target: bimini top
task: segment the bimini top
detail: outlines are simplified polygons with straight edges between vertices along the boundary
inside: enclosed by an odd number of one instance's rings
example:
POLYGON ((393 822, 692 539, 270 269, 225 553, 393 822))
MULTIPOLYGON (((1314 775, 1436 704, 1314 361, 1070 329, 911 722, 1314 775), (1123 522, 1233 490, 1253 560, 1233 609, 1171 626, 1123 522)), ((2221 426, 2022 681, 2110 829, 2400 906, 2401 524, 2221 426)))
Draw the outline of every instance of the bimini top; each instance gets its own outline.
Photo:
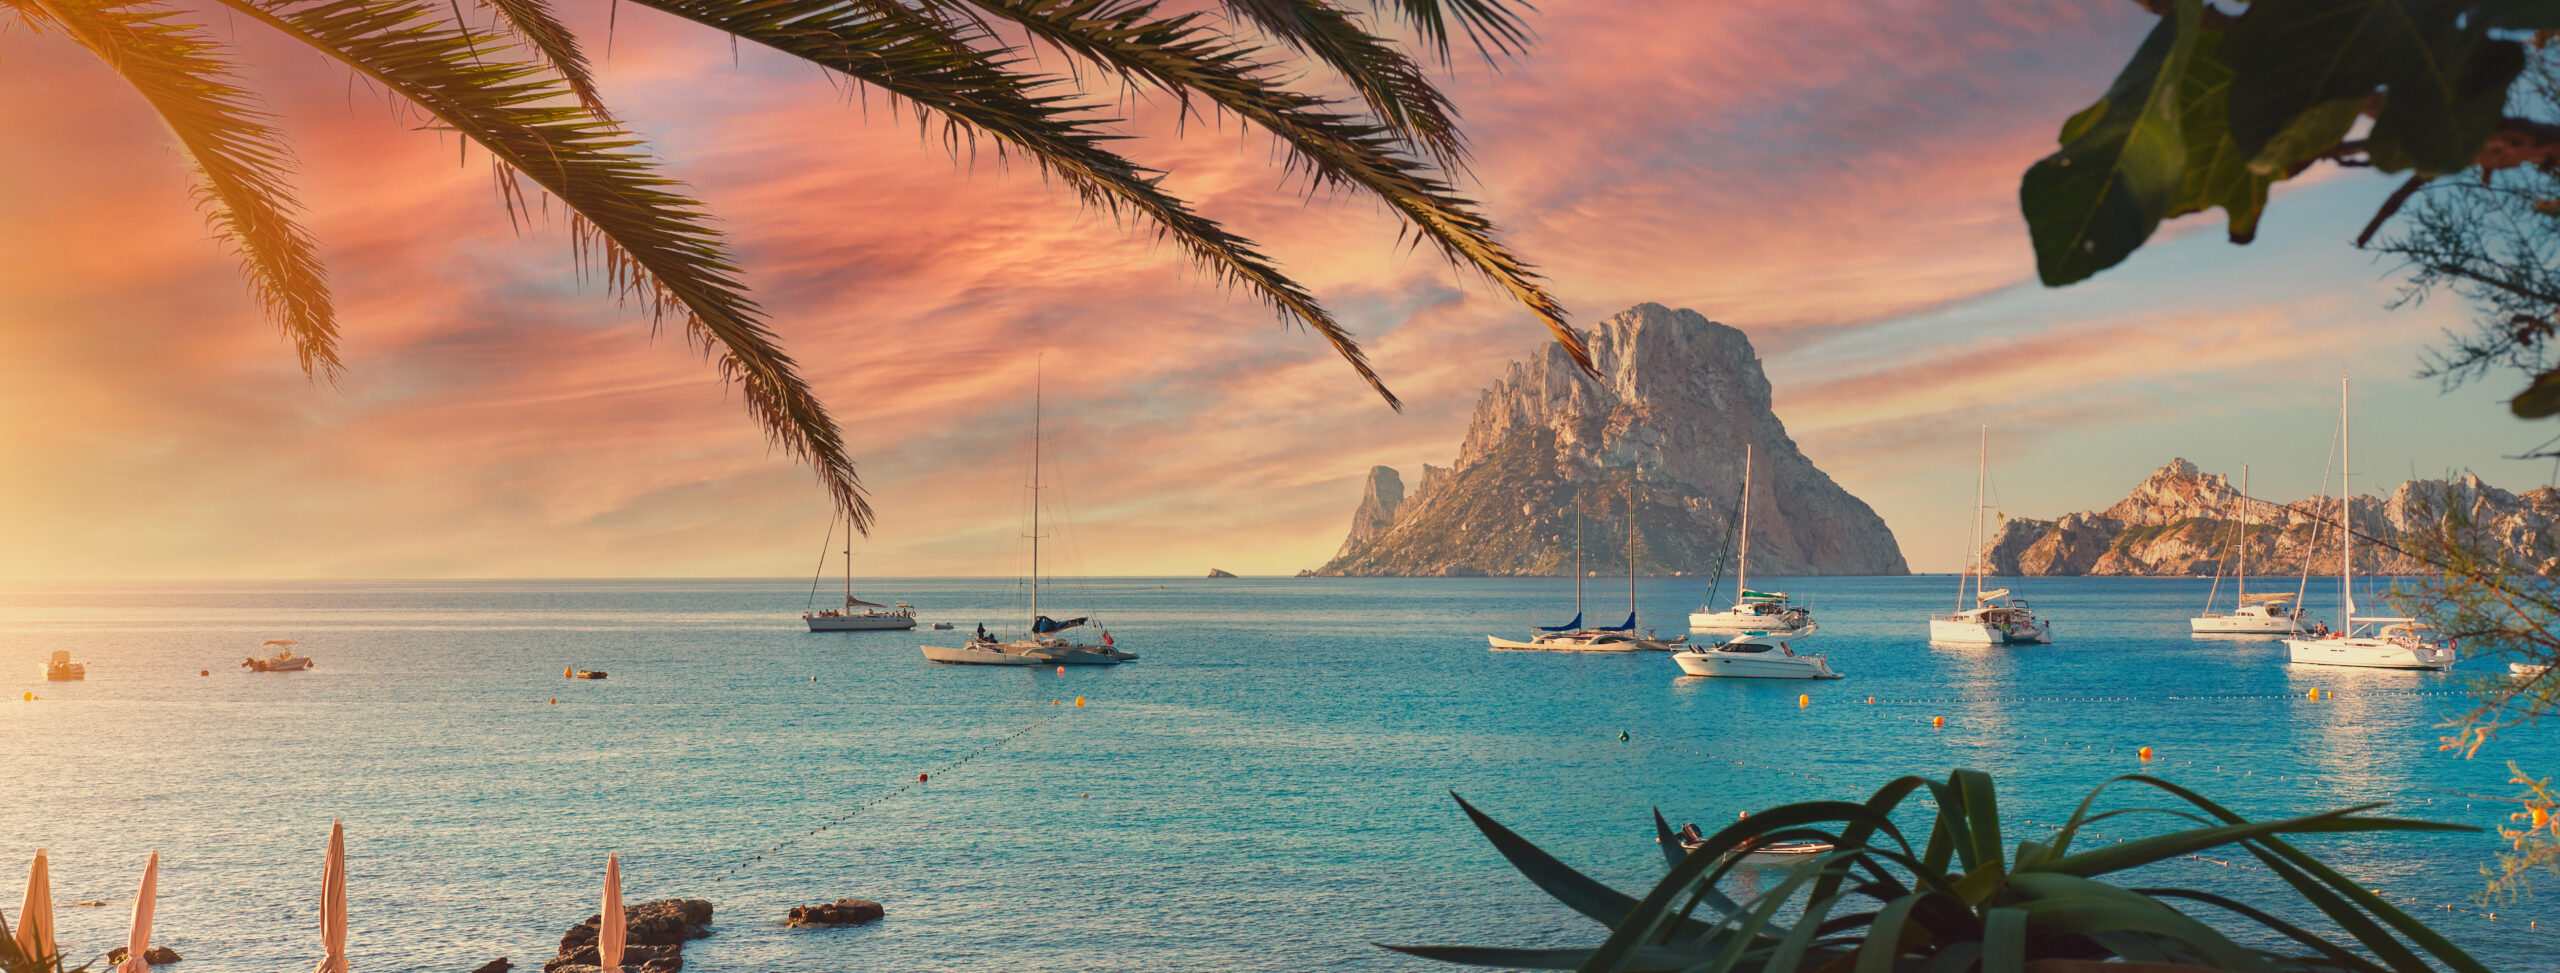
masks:
POLYGON ((294 640, 272 639, 261 643, 261 647, 276 646, 293 646, 299 644, 294 640))
POLYGON ((2241 604, 2272 603, 2292 601, 2296 599, 2298 595, 2291 593, 2284 593, 2280 594, 2271 594, 2247 597, 2241 604))
POLYGON ((2009 590, 2005 588, 1999 588, 1977 593, 1977 603, 1985 603, 2009 595, 2009 590))
POLYGON ((1782 592, 1763 592, 1746 589, 1741 592, 1740 597, 1743 602, 1762 601, 1785 601, 1788 596, 1782 592))

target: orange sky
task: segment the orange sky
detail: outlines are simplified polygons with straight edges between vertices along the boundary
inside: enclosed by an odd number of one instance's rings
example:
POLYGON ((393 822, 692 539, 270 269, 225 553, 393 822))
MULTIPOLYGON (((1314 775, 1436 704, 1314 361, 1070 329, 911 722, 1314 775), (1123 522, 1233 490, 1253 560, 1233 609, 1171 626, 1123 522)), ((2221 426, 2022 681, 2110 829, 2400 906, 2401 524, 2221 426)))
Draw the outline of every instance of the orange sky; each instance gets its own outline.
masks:
MULTIPOLYGON (((2371 389, 2357 448, 2391 478, 2468 466, 2517 489, 2549 480, 2548 469, 2498 459, 2540 442, 2540 431, 2500 419, 2492 388, 2444 397, 2409 376, 2418 351, 2462 314, 2452 300, 2392 313, 2390 270, 2344 244, 2388 187, 2346 174, 2283 193, 2259 245, 2236 250, 2199 219, 2097 282, 2058 293, 2037 288, 2014 197, 2017 176, 2138 40, 2143 14, 2131 3, 2013 2, 1618 4, 1541 3, 1536 52, 1517 64, 1460 63, 1448 83, 1475 141, 1479 195, 1582 321, 1646 300, 1690 308, 1750 332, 1773 372, 1780 414, 1812 459, 1886 515, 1916 570, 1958 563, 1977 423, 1996 427, 1995 478, 2009 512, 2045 515, 2109 502, 2173 454, 2225 471, 2253 462, 2262 495, 2314 490, 2341 369, 2371 389)), ((337 292, 349 371, 334 388, 306 381, 190 205, 185 172, 142 103, 76 47, 11 26, 0 37, 0 427, 0 578, 789 575, 808 571, 829 515, 809 475, 775 455, 700 358, 580 280, 558 227, 510 228, 484 164, 311 55, 241 25, 237 41, 302 158, 301 187, 337 292)), ((1060 571, 1112 574, 1288 573, 1332 554, 1368 466, 1449 462, 1479 389, 1544 333, 1503 298, 1394 243, 1394 223, 1372 203, 1300 196, 1262 138, 1197 123, 1177 141, 1162 99, 1128 104, 1141 158, 1173 172, 1166 185, 1261 243, 1356 328, 1409 411, 1387 411, 1324 344, 1191 272, 1176 254, 1089 212, 1021 166, 956 163, 875 99, 866 105, 800 66, 626 5, 601 75, 607 96, 723 219, 760 301, 848 432, 882 520, 860 569, 880 574, 1015 574, 1019 461, 1035 359, 1046 359, 1050 429, 1075 527, 1060 571)), ((601 38, 604 3, 562 7, 601 38)))

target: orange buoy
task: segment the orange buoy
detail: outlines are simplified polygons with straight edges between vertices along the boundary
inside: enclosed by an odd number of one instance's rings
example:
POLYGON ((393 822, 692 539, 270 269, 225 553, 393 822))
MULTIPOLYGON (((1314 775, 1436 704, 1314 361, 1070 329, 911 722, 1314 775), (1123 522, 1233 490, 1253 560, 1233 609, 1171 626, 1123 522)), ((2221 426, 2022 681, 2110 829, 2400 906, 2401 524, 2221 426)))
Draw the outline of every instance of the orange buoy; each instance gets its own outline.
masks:
POLYGON ((1063 665, 1056 667, 1056 674, 1062 675, 1066 672, 1063 665))
POLYGON ((2141 747, 2138 753, 2141 760, 2147 762, 2153 760, 2153 751, 2151 747, 2141 747))
POLYGON ((919 773, 917 780, 920 782, 928 782, 928 774, 924 773, 919 773))
POLYGON ((37 695, 30 691, 23 694, 23 701, 34 701, 38 699, 37 695))
POLYGON ((2551 816, 2548 808, 2536 806, 2530 809, 2534 829, 2542 829, 2549 825, 2551 816))
POLYGON ((574 669, 564 667, 563 674, 565 678, 574 677, 574 669))
POLYGON ((1084 697, 1078 696, 1075 701, 1075 705, 1078 707, 1083 707, 1086 705, 1086 701, 1084 697))
POLYGON ((200 676, 209 676, 209 670, 200 670, 200 676))
POLYGON ((550 704, 555 705, 557 704, 557 699, 557 697, 550 698, 550 704))
POLYGON ((1810 700, 1809 694, 1800 694, 1799 699, 1799 704, 1800 708, 1809 706, 1810 700))
POLYGON ((1876 700, 1874 696, 1871 696, 1867 698, 1866 702, 1871 705, 1875 703, 1876 700))
POLYGON ((1945 725, 1945 718, 1942 716, 1933 717, 1933 726, 1942 727, 1945 725))

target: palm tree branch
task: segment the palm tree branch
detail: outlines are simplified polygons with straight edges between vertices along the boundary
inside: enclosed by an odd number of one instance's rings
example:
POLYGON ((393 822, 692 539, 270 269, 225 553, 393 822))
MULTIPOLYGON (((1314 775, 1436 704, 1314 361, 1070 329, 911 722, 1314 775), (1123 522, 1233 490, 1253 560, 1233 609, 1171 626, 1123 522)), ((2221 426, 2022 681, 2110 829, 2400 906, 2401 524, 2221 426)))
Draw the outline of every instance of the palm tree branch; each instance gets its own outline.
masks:
POLYGON ((1423 149, 1442 167, 1457 171, 1464 167, 1466 149, 1454 108, 1417 62, 1392 44, 1374 34, 1348 12, 1324 0, 1224 0, 1227 11, 1273 37, 1331 67, 1354 86, 1373 113, 1423 149))
POLYGON ((175 137, 196 175, 195 197, 210 226, 238 252, 253 294, 294 345, 303 371, 316 378, 333 379, 341 369, 333 304, 315 242, 294 217, 299 205, 289 184, 292 153, 251 94, 238 85, 223 48, 198 25, 174 21, 179 11, 155 0, 27 0, 19 6, 93 52, 149 103, 175 137))
POLYGON ((1172 91, 1197 93, 1283 139, 1319 185, 1356 185, 1389 205, 1454 264, 1478 271, 1536 314, 1584 369, 1594 368, 1582 340, 1532 268, 1496 238, 1493 224, 1428 166, 1399 152, 1397 138, 1374 122, 1329 110, 1330 103, 1269 80, 1275 68, 1256 59, 1256 51, 1199 26, 1191 14, 1157 18, 1155 3, 1114 0, 972 0, 978 6, 1067 51, 1172 91))
POLYGON ((1075 102, 1059 79, 1013 73, 1009 49, 964 53, 952 50, 948 23, 885 14, 862 0, 632 0, 639 4, 745 39, 868 84, 946 120, 945 141, 955 147, 980 133, 1023 153, 1070 186, 1083 201, 1117 214, 1137 214, 1218 277, 1242 286, 1324 338, 1385 401, 1400 410, 1400 402, 1377 375, 1354 340, 1310 292, 1284 274, 1248 240, 1229 231, 1157 186, 1163 174, 1138 166, 1105 146, 1119 137, 1094 128, 1110 120, 1075 102))
POLYGON ((1454 19, 1482 55, 1491 61, 1496 55, 1511 56, 1524 52, 1533 40, 1528 29, 1506 0, 1372 0, 1373 7, 1393 6, 1436 52, 1444 63, 1448 58, 1449 22, 1454 19))
POLYGON ((508 30, 557 74, 586 108, 600 117, 612 117, 597 89, 592 68, 572 32, 553 13, 546 0, 479 0, 480 5, 494 12, 508 30))
POLYGON ((718 355, 723 377, 740 385, 747 405, 775 445, 813 466, 837 506, 867 531, 872 514, 838 430, 747 296, 722 238, 679 181, 663 174, 641 140, 617 122, 576 107, 565 84, 541 64, 505 59, 506 41, 446 19, 420 0, 215 0, 339 60, 480 145, 499 162, 511 210, 520 207, 514 179, 527 179, 569 208, 573 238, 580 255, 600 258, 610 289, 645 303, 658 320, 681 316, 691 342, 718 355))

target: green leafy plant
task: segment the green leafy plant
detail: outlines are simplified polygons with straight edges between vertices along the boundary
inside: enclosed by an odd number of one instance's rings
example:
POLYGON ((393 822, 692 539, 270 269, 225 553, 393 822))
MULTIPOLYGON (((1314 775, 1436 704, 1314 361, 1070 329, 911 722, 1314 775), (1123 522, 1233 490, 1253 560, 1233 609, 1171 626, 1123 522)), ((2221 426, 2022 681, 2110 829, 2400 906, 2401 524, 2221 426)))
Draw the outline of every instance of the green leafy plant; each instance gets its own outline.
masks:
POLYGON ((2324 161, 2410 175, 2358 240, 2360 247, 2415 191, 2438 176, 2475 168, 2484 172, 2560 161, 2560 127, 2508 114, 2510 87, 2538 51, 2529 45, 2536 32, 2560 30, 2560 6, 2537 0, 2258 0, 2217 6, 2198 0, 2139 0, 2161 18, 2101 98, 2062 124, 2059 151, 2033 164, 2022 179, 2020 194, 2043 282, 2053 287, 2074 283, 2120 262, 2145 243, 2162 220, 2215 208, 2226 211, 2232 243, 2253 240, 2272 185, 2324 161), (2363 138, 2348 138, 2360 115, 2373 119, 2363 138))
POLYGON ((2475 831, 2465 826, 2361 815, 2377 804, 2255 823, 2175 784, 2139 774, 2118 777, 2092 790, 2053 837, 2006 846, 1992 778, 1980 771, 1956 770, 1943 782, 1905 775, 1861 803, 1829 801, 1791 804, 1756 813, 1707 837, 1696 851, 1685 851, 1658 811, 1654 823, 1670 872, 1643 898, 1623 894, 1569 867, 1460 799, 1475 824, 1513 865, 1548 894, 1610 930, 1599 947, 1527 949, 1466 945, 1388 946, 1404 953, 1453 963, 1513 968, 1600 971, 1927 971, 2003 973, 2109 960, 2228 970, 2424 971, 2435 967, 2481 973, 2487 968, 2431 929, 2288 842, 2283 835, 2389 831, 2475 831), (2118 886, 2101 879, 2142 866, 2231 845, 2247 852, 2354 942, 2332 941, 2264 908, 2200 889, 2118 886), (1766 894, 1745 905, 1720 890, 1744 855, 1772 843, 1802 840, 1828 842, 1833 848, 1785 870, 1766 894), (2087 826, 2135 815, 2163 816, 2186 823, 2167 833, 2074 851, 2087 826), (2301 947, 2297 954, 2246 945, 2179 907, 2211 910, 2301 947), (2117 782, 2156 788, 2186 805, 2096 810, 2099 799, 2117 782), (1915 795, 1937 804, 1924 845, 1915 847, 1893 817, 1915 795))

